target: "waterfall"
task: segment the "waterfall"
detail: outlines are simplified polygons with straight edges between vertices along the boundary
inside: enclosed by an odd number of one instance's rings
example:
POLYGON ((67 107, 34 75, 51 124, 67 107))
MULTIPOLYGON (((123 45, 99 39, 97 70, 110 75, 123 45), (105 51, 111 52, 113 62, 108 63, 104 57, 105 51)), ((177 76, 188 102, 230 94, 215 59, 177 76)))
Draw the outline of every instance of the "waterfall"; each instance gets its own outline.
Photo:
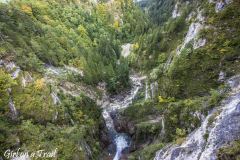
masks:
POLYGON ((152 99, 153 98, 155 93, 154 90, 154 84, 152 83, 150 84, 151 94, 152 99))
POLYGON ((151 96, 151 98, 155 98, 156 94, 158 91, 158 83, 156 82, 154 82, 150 84, 151 96))
MULTIPOLYGON (((55 92, 52 92, 51 95, 54 105, 58 105, 61 104, 61 100, 60 99, 55 92)), ((58 111, 56 111, 54 116, 53 119, 54 120, 56 120, 58 116, 58 111)), ((71 120, 71 123, 74 124, 73 120, 71 120)))
POLYGON ((11 113, 11 117, 13 120, 17 118, 18 114, 12 97, 12 91, 10 87, 8 90, 9 97, 10 95, 8 106, 9 104, 9 108, 11 113))
POLYGON ((217 159, 216 155, 216 151, 223 145, 230 142, 235 140, 240 139, 240 108, 239 110, 240 102, 240 76, 237 76, 230 79, 228 83, 232 89, 230 93, 228 98, 222 101, 221 107, 217 108, 208 115, 203 121, 201 126, 189 135, 184 143, 180 145, 175 145, 167 146, 162 149, 156 153, 154 160, 168 160, 172 159, 177 160, 207 160, 211 159, 213 160, 217 159), (211 124, 209 124, 209 118, 213 118, 214 116, 215 121, 211 124))
POLYGON ((56 104, 61 104, 61 102, 59 98, 55 92, 52 92, 51 95, 53 102, 56 106, 56 104))
POLYGON ((123 98, 119 98, 119 96, 115 96, 117 97, 111 99, 110 101, 108 100, 105 101, 102 106, 103 110, 102 114, 106 124, 107 130, 108 128, 108 133, 113 142, 116 147, 116 152, 114 158, 114 160, 119 160, 121 157, 123 150, 129 147, 130 143, 130 138, 127 134, 123 133, 118 133, 115 129, 113 119, 111 116, 111 114, 117 114, 115 113, 119 110, 121 110, 127 107, 131 104, 133 100, 136 96, 139 90, 142 86, 141 80, 142 82, 143 78, 141 77, 139 77, 135 75, 134 76, 130 76, 130 80, 132 81, 132 87, 129 93, 123 95, 123 98))
POLYGON ((16 109, 15 106, 14 102, 13 101, 12 97, 10 97, 9 102, 9 107, 12 115, 12 119, 16 119, 18 114, 16 109))
POLYGON ((121 157, 121 153, 124 149, 128 147, 129 144, 128 143, 125 137, 123 136, 117 136, 115 140, 117 151, 113 160, 119 160, 121 157))
POLYGON ((149 99, 150 97, 149 93, 148 84, 146 80, 145 87, 145 100, 149 99))
POLYGON ((162 117, 161 122, 162 127, 161 132, 162 135, 165 134, 165 128, 164 117, 162 117))

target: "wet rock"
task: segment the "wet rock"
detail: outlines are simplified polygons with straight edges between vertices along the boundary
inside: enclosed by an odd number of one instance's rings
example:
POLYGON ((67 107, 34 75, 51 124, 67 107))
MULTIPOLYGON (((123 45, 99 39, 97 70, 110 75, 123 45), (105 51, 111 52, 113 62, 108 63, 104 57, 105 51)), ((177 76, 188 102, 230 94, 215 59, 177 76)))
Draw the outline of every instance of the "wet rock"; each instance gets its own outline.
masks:
POLYGON ((131 142, 131 138, 130 137, 127 133, 128 133, 128 127, 132 125, 130 125, 125 121, 121 121, 116 114, 120 111, 121 111, 127 107, 132 103, 136 96, 139 90, 142 86, 141 80, 142 81, 145 79, 142 77, 137 76, 139 75, 133 75, 129 77, 132 83, 132 87, 128 92, 119 94, 120 95, 111 97, 103 103, 102 107, 103 109, 102 114, 105 121, 108 135, 112 143, 108 146, 115 146, 115 152, 114 160, 118 160, 122 157, 122 153, 128 150, 130 146, 131 142))
POLYGON ((100 140, 102 147, 103 148, 107 148, 112 142, 108 134, 108 133, 107 129, 104 125, 103 123, 100 127, 100 140))
POLYGON ((117 132, 124 133, 128 133, 129 135, 133 135, 135 133, 135 129, 136 129, 134 124, 135 123, 131 122, 125 118, 121 117, 116 117, 114 120, 114 125, 117 132))

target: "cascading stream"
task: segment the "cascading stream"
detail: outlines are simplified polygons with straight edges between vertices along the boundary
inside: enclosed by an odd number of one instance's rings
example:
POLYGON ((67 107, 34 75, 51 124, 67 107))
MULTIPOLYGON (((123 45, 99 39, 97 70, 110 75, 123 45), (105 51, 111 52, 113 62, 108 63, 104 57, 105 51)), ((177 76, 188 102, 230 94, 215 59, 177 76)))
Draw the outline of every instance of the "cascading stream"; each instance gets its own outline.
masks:
POLYGON ((113 119, 111 115, 112 114, 116 114, 118 111, 127 107, 130 105, 137 94, 142 85, 141 81, 145 78, 143 77, 138 77, 137 75, 133 75, 129 77, 132 82, 132 87, 129 93, 127 93, 123 98, 119 99, 117 95, 116 98, 112 98, 110 103, 109 101, 104 103, 102 107, 104 109, 103 110, 102 114, 106 124, 107 130, 108 128, 108 133, 113 142, 116 147, 116 153, 113 160, 118 160, 121 158, 122 152, 122 151, 130 146, 130 139, 128 135, 124 133, 118 133, 115 129, 113 119))

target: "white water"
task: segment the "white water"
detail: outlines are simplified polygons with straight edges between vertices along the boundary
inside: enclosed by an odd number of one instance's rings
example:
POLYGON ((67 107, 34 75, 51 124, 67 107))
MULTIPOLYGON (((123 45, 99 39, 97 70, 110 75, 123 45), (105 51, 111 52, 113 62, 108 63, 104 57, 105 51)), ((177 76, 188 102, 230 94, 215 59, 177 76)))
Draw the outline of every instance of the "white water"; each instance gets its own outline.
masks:
POLYGON ((8 105, 11 113, 11 117, 13 120, 17 118, 18 114, 17 110, 16 109, 15 104, 13 100, 12 93, 12 89, 11 88, 7 88, 9 89, 7 90, 10 98, 9 99, 8 105))
POLYGON ((18 114, 14 103, 12 97, 10 97, 9 103, 9 107, 12 115, 12 119, 18 118, 17 117, 18 114))
POLYGON ((157 82, 153 82, 150 84, 151 96, 153 98, 155 98, 156 94, 158 91, 158 83, 157 82))
MULTIPOLYGON (((52 99, 54 104, 57 105, 61 104, 61 100, 60 99, 57 95, 56 92, 52 92, 51 95, 52 99)), ((56 110, 54 117, 53 115, 53 120, 56 120, 58 117, 58 111, 56 110)), ((73 120, 71 118, 71 123, 74 124, 73 120)))
POLYGON ((165 126, 164 117, 162 117, 161 122, 162 127, 161 132, 162 135, 165 134, 165 126))
POLYGON ((150 85, 150 89, 148 83, 146 80, 145 85, 145 100, 152 98, 154 98, 155 97, 157 92, 158 92, 158 83, 156 82, 152 82, 150 85))
POLYGON ((173 145, 167 146, 161 150, 156 153, 154 160, 211 160, 215 160, 217 159, 216 155, 216 151, 223 145, 227 143, 240 138, 240 111, 239 107, 240 101, 240 76, 236 76, 229 80, 228 83, 232 89, 232 91, 227 99, 223 101, 221 106, 208 115, 203 121, 201 126, 187 137, 186 141, 181 145, 173 145), (209 118, 216 115, 215 121, 210 126, 209 122, 209 118), (208 137, 204 136, 208 133, 208 137))
POLYGON ((52 92, 51 95, 53 102, 56 106, 56 104, 61 104, 61 102, 59 98, 55 92, 52 92))
POLYGON ((129 144, 125 137, 123 136, 117 136, 115 140, 115 142, 117 146, 115 147, 117 147, 117 151, 113 160, 119 160, 121 157, 121 153, 123 150, 129 146, 129 144))
POLYGON ((149 88, 147 81, 145 83, 145 100, 149 99, 150 97, 149 93, 149 89, 148 86, 149 88))
POLYGON ((113 120, 111 116, 111 113, 115 113, 119 110, 123 109, 129 106, 130 105, 137 94, 142 85, 141 81, 143 80, 143 77, 139 77, 135 75, 132 76, 130 76, 130 80, 132 81, 132 88, 129 93, 128 92, 124 97, 120 98, 117 96, 116 97, 104 102, 104 103, 102 106, 103 110, 102 114, 106 124, 109 134, 113 140, 114 144, 116 147, 116 153, 114 157, 114 160, 119 160, 121 157, 122 151, 130 146, 129 138, 126 134, 122 133, 118 133, 115 129, 113 120))

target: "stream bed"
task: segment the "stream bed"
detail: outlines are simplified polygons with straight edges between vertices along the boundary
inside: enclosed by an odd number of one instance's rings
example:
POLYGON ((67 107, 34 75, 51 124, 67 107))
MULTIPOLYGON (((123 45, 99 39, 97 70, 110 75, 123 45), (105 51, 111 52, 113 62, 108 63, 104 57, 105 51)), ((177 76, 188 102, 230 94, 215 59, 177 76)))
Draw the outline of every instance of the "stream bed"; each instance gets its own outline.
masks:
POLYGON ((131 75, 130 78, 132 86, 130 90, 126 93, 122 95, 117 95, 112 98, 110 98, 106 101, 104 102, 102 106, 103 110, 102 114, 105 121, 108 132, 108 135, 112 143, 109 148, 109 155, 114 154, 114 159, 112 160, 119 160, 121 157, 123 152, 129 148, 131 144, 131 140, 130 136, 126 133, 121 133, 117 132, 114 126, 114 122, 113 117, 121 110, 129 106, 132 102, 136 96, 140 88, 142 88, 142 81, 144 78, 137 75, 131 75), (111 148, 115 148, 114 150, 111 148))

